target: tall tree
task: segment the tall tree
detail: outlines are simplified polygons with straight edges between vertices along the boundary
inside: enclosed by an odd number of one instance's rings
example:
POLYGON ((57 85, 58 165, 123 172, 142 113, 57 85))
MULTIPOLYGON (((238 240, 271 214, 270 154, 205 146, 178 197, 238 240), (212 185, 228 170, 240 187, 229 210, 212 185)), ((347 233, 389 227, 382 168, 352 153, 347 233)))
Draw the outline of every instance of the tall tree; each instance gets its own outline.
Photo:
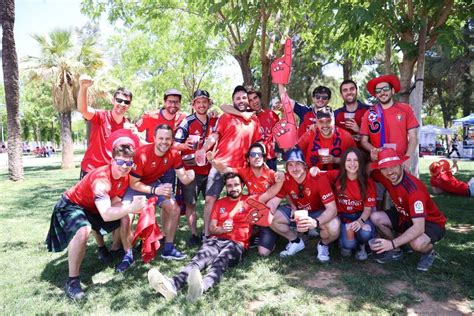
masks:
POLYGON ((5 93, 5 98, 7 109, 8 131, 8 162, 9 178, 14 181, 22 180, 24 176, 22 157, 22 152, 21 131, 19 105, 19 78, 18 63, 14 35, 15 11, 15 4, 14 0, 0 0, 0 15, 3 35, 2 36, 2 62, 5 93))

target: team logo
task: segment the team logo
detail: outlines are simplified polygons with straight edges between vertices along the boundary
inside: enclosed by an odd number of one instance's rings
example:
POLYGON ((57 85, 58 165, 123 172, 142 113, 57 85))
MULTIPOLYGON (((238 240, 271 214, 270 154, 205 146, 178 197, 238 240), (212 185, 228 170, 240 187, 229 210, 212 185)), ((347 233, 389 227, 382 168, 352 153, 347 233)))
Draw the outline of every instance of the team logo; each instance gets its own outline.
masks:
POLYGON ((309 188, 305 188, 304 192, 306 196, 310 196, 311 194, 311 190, 309 188))
POLYGON ((175 135, 175 138, 178 139, 182 138, 184 135, 183 136, 183 131, 180 129, 179 128, 175 135))
POLYGON ((414 203, 414 210, 416 214, 421 214, 425 211, 424 210, 423 202, 419 200, 414 203))
POLYGON ((371 111, 370 113, 369 111, 368 120, 371 122, 377 121, 378 117, 377 113, 375 111, 371 111))
POLYGON ((222 214, 226 213, 225 212, 225 208, 223 207, 219 209, 219 213, 222 214))
POLYGON ((156 163, 154 160, 151 165, 151 168, 155 168, 156 167, 156 163))
POLYGON ((397 114, 397 120, 400 121, 402 120, 402 115, 401 114, 397 114))
POLYGON ((165 166, 168 162, 168 159, 166 157, 164 160, 164 161, 165 166))
POLYGON ((290 194, 293 199, 297 199, 298 198, 297 194, 293 191, 291 191, 290 194))

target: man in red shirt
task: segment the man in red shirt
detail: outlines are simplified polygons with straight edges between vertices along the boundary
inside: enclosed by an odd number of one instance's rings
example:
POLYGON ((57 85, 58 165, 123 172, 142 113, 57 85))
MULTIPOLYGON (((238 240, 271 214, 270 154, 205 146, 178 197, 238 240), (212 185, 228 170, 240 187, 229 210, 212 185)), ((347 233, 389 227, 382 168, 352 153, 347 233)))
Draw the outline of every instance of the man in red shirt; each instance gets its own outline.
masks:
MULTIPOLYGON (((241 148, 249 148, 251 144, 261 140, 262 136, 261 126, 256 116, 252 116, 249 121, 243 118, 229 113, 224 113, 217 121, 214 131, 206 140, 200 153, 201 156, 215 145, 215 158, 224 164, 232 168, 245 166, 245 153, 241 148)), ((204 210, 204 232, 207 237, 209 230, 210 216, 213 205, 220 194, 224 185, 222 180, 222 176, 215 168, 211 168, 209 173, 206 191, 206 198, 204 210)), ((238 86, 234 90, 232 96, 233 104, 234 108, 241 112, 247 111, 249 105, 246 87, 238 86)))
POLYGON ((301 136, 298 142, 298 146, 302 151, 306 158, 306 162, 310 167, 315 166, 322 170, 327 170, 338 169, 340 160, 342 155, 346 149, 357 146, 349 133, 343 129, 334 125, 334 115, 330 107, 322 107, 317 110, 316 115, 316 127, 309 130, 301 136))
MULTIPOLYGON (((224 272, 229 268, 239 263, 243 258, 244 250, 248 248, 252 229, 252 223, 256 220, 252 218, 252 208, 244 202, 250 197, 242 194, 243 182, 239 175, 232 173, 226 173, 223 177, 225 184, 227 196, 218 200, 213 206, 209 231, 212 235, 205 240, 203 244, 190 263, 181 269, 179 273, 172 278, 168 278, 154 268, 148 272, 148 279, 152 288, 169 300, 174 298, 179 290, 187 283, 188 287, 187 300, 193 302, 200 298, 202 294, 217 284, 221 279, 224 272), (208 268, 208 272, 203 278, 200 271, 208 268)), ((257 198, 261 203, 265 203, 276 194, 281 187, 282 181, 257 198)))
POLYGON ((186 255, 177 250, 173 243, 179 221, 180 211, 179 207, 173 195, 172 186, 168 183, 163 183, 159 180, 162 175, 171 169, 175 170, 176 174, 181 182, 186 185, 194 180, 194 170, 184 170, 182 159, 177 150, 171 148, 173 141, 173 132, 170 126, 162 123, 155 128, 154 143, 142 146, 135 152, 135 167, 130 174, 130 187, 125 194, 124 201, 131 201, 133 196, 142 195, 149 197, 158 196, 158 200, 157 205, 162 209, 161 219, 161 223, 165 237, 165 245, 160 257, 169 260, 182 260, 186 258, 186 255))
POLYGON ((193 95, 192 106, 194 113, 183 120, 176 131, 175 138, 175 148, 181 151, 185 169, 195 171, 195 178, 189 185, 181 185, 184 201, 186 208, 186 217, 192 234, 188 241, 188 246, 192 247, 201 243, 201 239, 198 237, 197 228, 196 202, 200 191, 205 199, 206 188, 208 175, 211 167, 208 163, 202 166, 196 166, 195 156, 196 150, 201 149, 205 139, 209 136, 216 122, 217 118, 208 116, 208 111, 211 104, 209 93, 205 90, 197 89, 193 95))
POLYGON ((139 213, 146 204, 146 199, 134 199, 132 203, 122 204, 121 199, 128 185, 129 177, 128 175, 133 165, 133 147, 128 144, 115 146, 112 153, 113 160, 111 164, 97 168, 85 176, 81 181, 64 193, 53 209, 51 223, 46 242, 49 251, 59 252, 68 247, 68 255, 69 277, 65 287, 66 296, 77 301, 85 296, 80 284, 80 267, 84 257, 87 245, 87 241, 91 230, 109 233, 120 227, 120 234, 115 234, 112 249, 119 250, 121 240, 124 247, 131 246, 124 228, 121 224, 121 219, 128 218, 128 214, 139 213))
POLYGON ((334 194, 328 181, 325 175, 321 174, 312 177, 309 172, 303 154, 300 149, 296 148, 286 152, 286 171, 285 180, 282 188, 275 198, 268 202, 268 205, 274 214, 274 216, 271 227, 276 233, 286 238, 289 242, 284 251, 280 252, 280 257, 292 256, 305 248, 305 243, 289 228, 295 224, 294 217, 296 210, 306 210, 308 215, 297 219, 296 225, 298 232, 305 232, 311 229, 319 228, 321 239, 317 246, 317 259, 321 262, 329 262, 329 244, 339 237, 340 227, 340 222, 337 216, 337 211, 334 194), (293 209, 287 206, 277 208, 279 204, 285 196, 291 202, 293 209))
POLYGON ((400 158, 394 149, 387 148, 378 153, 378 162, 371 163, 372 168, 377 169, 371 173, 375 180, 380 182, 388 191, 395 206, 386 212, 380 211, 372 213, 371 220, 385 239, 379 238, 371 248, 378 253, 384 253, 383 257, 376 259, 380 264, 401 259, 403 254, 399 247, 403 245, 409 244, 413 250, 422 254, 416 269, 427 272, 432 265, 435 258, 435 253, 433 249, 433 244, 442 239, 445 233, 446 218, 433 201, 430 196, 425 185, 420 180, 404 170, 403 163, 408 157, 400 158))
POLYGON ((453 164, 452 169, 448 161, 443 159, 438 162, 433 162, 429 167, 431 177, 430 180, 431 187, 434 194, 440 194, 444 192, 450 193, 456 195, 468 197, 474 197, 474 178, 471 178, 469 182, 464 182, 457 179, 454 175, 458 170, 457 160, 453 160, 453 164))

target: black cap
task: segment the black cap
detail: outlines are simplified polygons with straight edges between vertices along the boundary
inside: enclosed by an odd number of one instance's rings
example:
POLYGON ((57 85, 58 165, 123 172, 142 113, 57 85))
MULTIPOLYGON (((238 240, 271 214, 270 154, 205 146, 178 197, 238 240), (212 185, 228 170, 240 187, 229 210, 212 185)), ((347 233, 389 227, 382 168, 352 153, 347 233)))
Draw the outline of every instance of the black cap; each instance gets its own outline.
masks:
POLYGON ((242 92, 240 91, 247 93, 247 89, 243 86, 241 85, 239 85, 235 87, 233 92, 232 95, 232 99, 237 92, 242 92))
POLYGON ((193 100, 198 99, 196 98, 204 97, 210 99, 210 96, 208 91, 199 89, 197 90, 193 93, 193 100))

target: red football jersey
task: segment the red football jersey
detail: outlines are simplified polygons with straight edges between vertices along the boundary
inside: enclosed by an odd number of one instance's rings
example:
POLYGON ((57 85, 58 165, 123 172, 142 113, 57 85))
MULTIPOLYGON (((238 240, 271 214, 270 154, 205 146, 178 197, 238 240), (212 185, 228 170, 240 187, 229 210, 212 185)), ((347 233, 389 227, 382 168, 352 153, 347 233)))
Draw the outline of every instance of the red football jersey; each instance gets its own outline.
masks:
POLYGON ((109 164, 111 159, 106 150, 105 145, 107 139, 114 131, 124 128, 124 123, 128 121, 124 118, 121 123, 116 123, 112 115, 112 111, 96 110, 94 115, 90 121, 90 131, 89 144, 81 164, 81 169, 86 172, 89 172, 99 167, 109 164))
POLYGON ((149 144, 142 146, 136 150, 134 158, 135 165, 134 169, 129 174, 140 179, 141 182, 145 184, 149 184, 154 182, 160 178, 165 172, 172 168, 177 169, 183 168, 182 158, 176 150, 172 149, 168 150, 162 157, 157 156, 154 151, 156 145, 152 144, 149 144))
POLYGON ((158 125, 165 124, 171 127, 174 132, 179 125, 186 116, 186 114, 181 112, 177 112, 173 120, 168 120, 164 117, 162 113, 164 109, 154 111, 143 114, 141 118, 137 121, 136 126, 139 132, 146 131, 146 140, 149 144, 154 142, 154 135, 155 129, 158 125))
POLYGON ((431 186, 437 187, 446 192, 462 196, 469 196, 469 187, 468 183, 460 181, 459 179, 455 178, 453 174, 449 171, 447 172, 442 172, 435 176, 431 176, 430 182, 431 186))
POLYGON ((262 133, 260 124, 256 116, 254 116, 248 121, 240 117, 226 113, 225 112, 217 121, 215 130, 219 135, 219 140, 217 146, 217 153, 215 157, 217 159, 225 165, 233 168, 236 167, 243 167, 246 161, 245 154, 250 146, 252 144, 262 139, 262 133))
POLYGON ((262 109, 262 112, 257 113, 257 117, 259 121, 263 131, 263 138, 267 154, 267 159, 271 159, 276 158, 275 151, 275 139, 274 141, 272 130, 275 124, 279 121, 279 117, 275 112, 268 109, 262 109))
POLYGON ((346 129, 345 124, 345 113, 351 113, 355 114, 354 119, 358 126, 361 127, 362 119, 363 116, 368 109, 369 107, 368 105, 364 104, 359 101, 357 101, 358 104, 357 109, 353 112, 349 112, 346 107, 346 105, 344 105, 340 108, 334 111, 335 123, 335 125, 345 130, 351 134, 352 135, 358 134, 357 133, 351 129, 346 129))
POLYGON ((303 118, 300 123, 298 130, 298 136, 299 138, 309 130, 310 126, 316 123, 316 116, 314 110, 311 110, 304 114, 303 118))
POLYGON ((335 198, 327 177, 323 174, 319 174, 315 177, 312 177, 308 172, 305 179, 301 185, 296 182, 292 176, 287 173, 285 175, 285 180, 281 189, 277 196, 277 197, 282 198, 288 195, 291 200, 297 209, 306 210, 310 212, 318 211, 324 209, 325 209, 325 204, 329 203, 335 200, 335 198))
POLYGON ((261 176, 257 178, 250 167, 244 167, 234 168, 233 171, 241 176, 247 188, 250 195, 258 194, 262 194, 266 192, 275 182, 275 172, 271 169, 265 164, 263 164, 261 176))
POLYGON ((95 204, 95 201, 106 199, 111 199, 115 197, 121 197, 124 195, 129 183, 129 176, 122 177, 118 179, 113 179, 111 172, 111 165, 106 165, 93 170, 84 177, 81 181, 65 192, 65 196, 73 203, 82 207, 90 213, 93 214, 100 214, 95 204))

